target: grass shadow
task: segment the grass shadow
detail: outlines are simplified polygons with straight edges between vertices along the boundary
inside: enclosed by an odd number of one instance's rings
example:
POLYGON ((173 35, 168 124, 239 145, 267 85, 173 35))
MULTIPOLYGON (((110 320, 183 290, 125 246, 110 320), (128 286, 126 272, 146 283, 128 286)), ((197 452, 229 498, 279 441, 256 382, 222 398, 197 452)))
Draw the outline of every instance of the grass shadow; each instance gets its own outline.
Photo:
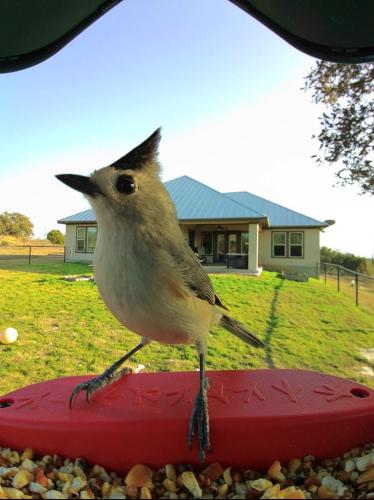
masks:
POLYGON ((277 320, 276 311, 280 290, 284 284, 284 280, 280 280, 280 281, 274 288, 274 292, 272 300, 270 309, 270 313, 268 321, 268 326, 265 333, 265 337, 264 341, 265 345, 265 360, 269 368, 276 368, 273 358, 271 344, 272 337, 277 324, 277 320))

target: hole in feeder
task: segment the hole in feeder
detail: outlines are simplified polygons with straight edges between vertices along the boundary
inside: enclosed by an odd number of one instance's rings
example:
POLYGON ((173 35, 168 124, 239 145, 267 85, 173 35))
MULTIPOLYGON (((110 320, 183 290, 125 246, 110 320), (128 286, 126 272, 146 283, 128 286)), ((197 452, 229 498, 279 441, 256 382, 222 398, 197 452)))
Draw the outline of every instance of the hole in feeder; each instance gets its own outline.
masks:
POLYGON ((10 399, 5 399, 1 400, 0 398, 0 409, 8 407, 14 404, 14 400, 10 399))
POLYGON ((371 394, 366 389, 357 387, 358 388, 354 388, 350 391, 353 396, 360 398, 365 398, 369 396, 371 394))

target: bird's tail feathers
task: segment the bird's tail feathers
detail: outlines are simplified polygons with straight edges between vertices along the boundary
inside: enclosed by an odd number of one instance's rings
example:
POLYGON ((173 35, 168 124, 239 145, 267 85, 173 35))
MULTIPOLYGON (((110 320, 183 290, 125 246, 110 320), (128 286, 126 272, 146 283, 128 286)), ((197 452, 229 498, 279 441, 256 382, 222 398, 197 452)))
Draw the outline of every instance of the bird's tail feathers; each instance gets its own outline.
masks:
POLYGON ((227 330, 232 333, 243 341, 256 347, 265 347, 262 341, 260 340, 253 334, 246 329, 244 325, 243 325, 237 321, 226 315, 222 315, 220 322, 220 325, 227 330))

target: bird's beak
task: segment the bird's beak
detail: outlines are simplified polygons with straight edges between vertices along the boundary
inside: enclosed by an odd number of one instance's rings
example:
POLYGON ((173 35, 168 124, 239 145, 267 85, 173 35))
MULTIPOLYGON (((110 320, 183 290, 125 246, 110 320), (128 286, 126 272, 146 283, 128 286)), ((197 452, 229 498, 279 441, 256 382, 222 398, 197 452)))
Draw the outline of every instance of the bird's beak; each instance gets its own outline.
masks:
POLYGON ((69 174, 60 174, 55 177, 65 184, 74 189, 82 193, 87 195, 94 196, 97 194, 103 194, 97 185, 88 177, 83 176, 79 175, 69 174))

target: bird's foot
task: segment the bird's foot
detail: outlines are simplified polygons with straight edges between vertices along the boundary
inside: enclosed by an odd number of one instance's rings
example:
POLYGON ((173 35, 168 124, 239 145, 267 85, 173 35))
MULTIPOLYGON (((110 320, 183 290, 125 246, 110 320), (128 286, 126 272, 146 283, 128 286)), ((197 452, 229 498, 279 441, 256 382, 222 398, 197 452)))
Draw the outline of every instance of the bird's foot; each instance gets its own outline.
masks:
POLYGON ((127 373, 131 373, 131 369, 126 367, 116 372, 115 372, 109 368, 100 375, 94 378, 81 383, 76 386, 72 392, 69 401, 69 406, 71 409, 77 397, 80 392, 85 391, 86 393, 86 401, 89 402, 94 392, 114 382, 120 378, 127 373))
POLYGON ((191 449, 195 433, 197 434, 198 445, 199 449, 199 457, 201 462, 205 461, 205 451, 211 451, 209 427, 208 403, 207 400, 207 390, 208 382, 205 378, 204 390, 200 390, 196 397, 190 421, 188 440, 190 449, 191 449))

